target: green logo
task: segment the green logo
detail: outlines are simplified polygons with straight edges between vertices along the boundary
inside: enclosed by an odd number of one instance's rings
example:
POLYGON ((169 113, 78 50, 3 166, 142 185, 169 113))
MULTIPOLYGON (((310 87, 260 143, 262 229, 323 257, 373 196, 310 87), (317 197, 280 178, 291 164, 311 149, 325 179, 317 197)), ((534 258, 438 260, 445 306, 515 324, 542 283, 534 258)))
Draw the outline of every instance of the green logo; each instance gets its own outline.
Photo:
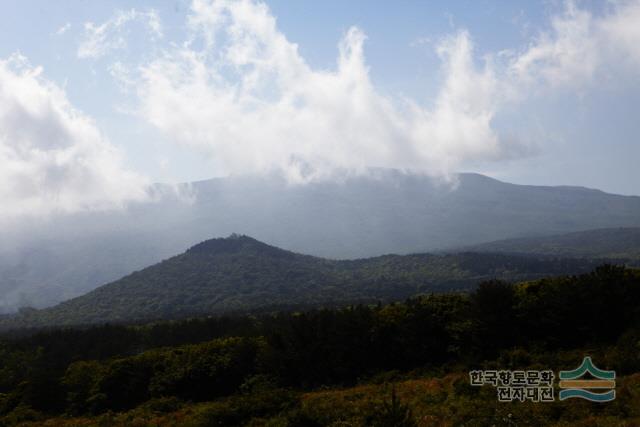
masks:
POLYGON ((590 357, 585 357, 579 367, 574 370, 568 371, 560 371, 559 375, 560 381, 558 386, 562 389, 559 393, 559 397, 560 401, 571 398, 580 398, 594 402, 608 402, 615 399, 615 381, 616 375, 615 371, 607 371, 599 369, 594 366, 590 357), (580 379, 588 372, 594 379, 580 379), (595 392, 590 390, 608 390, 604 392, 595 392))

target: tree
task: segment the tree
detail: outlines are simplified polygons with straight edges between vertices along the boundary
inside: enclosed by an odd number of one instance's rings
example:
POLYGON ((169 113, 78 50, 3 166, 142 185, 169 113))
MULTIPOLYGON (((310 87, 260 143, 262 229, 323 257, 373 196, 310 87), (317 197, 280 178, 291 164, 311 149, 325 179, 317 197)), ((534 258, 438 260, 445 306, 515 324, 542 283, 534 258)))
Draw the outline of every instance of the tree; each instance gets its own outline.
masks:
POLYGON ((404 404, 398 399, 395 388, 395 385, 392 389, 390 400, 384 402, 381 408, 369 417, 366 421, 366 426, 377 427, 417 427, 417 423, 408 405, 404 404))

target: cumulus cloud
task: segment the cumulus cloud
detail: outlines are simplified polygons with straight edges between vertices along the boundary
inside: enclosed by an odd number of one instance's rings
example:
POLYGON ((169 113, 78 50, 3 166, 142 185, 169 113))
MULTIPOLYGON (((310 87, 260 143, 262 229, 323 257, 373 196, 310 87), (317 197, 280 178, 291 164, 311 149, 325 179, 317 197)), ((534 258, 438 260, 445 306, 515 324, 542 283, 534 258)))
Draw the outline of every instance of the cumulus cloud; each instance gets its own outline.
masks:
POLYGON ((111 51, 124 48, 127 44, 126 34, 125 30, 128 24, 135 22, 142 22, 152 37, 158 38, 162 38, 162 28, 160 18, 156 10, 140 11, 133 9, 126 11, 118 10, 112 18, 99 25, 92 22, 85 23, 84 28, 84 37, 78 47, 77 54, 78 58, 99 58, 105 55, 111 51))
POLYGON ((562 88, 583 90, 604 74, 632 71, 636 73, 640 60, 640 0, 622 0, 608 3, 599 16, 569 0, 551 20, 548 30, 539 32, 525 48, 507 50, 479 57, 474 51, 473 40, 468 31, 460 30, 431 43, 440 57, 442 82, 435 98, 426 102, 385 93, 374 85, 365 56, 366 35, 359 27, 349 28, 338 43, 336 65, 331 69, 313 69, 300 54, 297 46, 281 32, 267 5, 257 0, 193 0, 187 20, 188 35, 184 43, 176 43, 137 66, 116 61, 109 71, 135 99, 132 111, 172 141, 201 150, 212 158, 216 174, 233 173, 237 174, 282 170, 294 182, 334 175, 336 171, 364 172, 371 166, 409 169, 446 177, 467 164, 526 156, 537 150, 536 142, 511 130, 506 136, 495 125, 496 118, 542 92, 562 88))
POLYGON ((562 87, 581 88, 597 80, 598 76, 630 71, 637 73, 640 59, 640 1, 636 0, 611 1, 602 15, 596 17, 592 12, 580 8, 575 1, 566 1, 563 13, 551 18, 551 30, 541 32, 525 50, 512 58, 509 68, 510 77, 520 85, 545 84, 553 88, 562 87))
POLYGON ((118 65, 117 70, 137 92, 137 113, 175 142, 197 147, 207 153, 228 173, 264 172, 275 169, 284 170, 292 180, 306 180, 331 174, 334 170, 363 171, 370 166, 414 169, 440 175, 447 174, 468 158, 492 159, 501 157, 507 150, 491 125, 499 100, 496 77, 489 61, 474 62, 473 43, 468 33, 463 31, 441 40, 437 50, 443 61, 444 84, 433 106, 428 108, 411 99, 383 95, 372 83, 364 54, 365 34, 357 27, 350 28, 339 43, 335 70, 312 69, 300 54, 297 45, 288 40, 265 4, 247 0, 237 2, 194 0, 188 22, 191 33, 187 42, 140 66, 135 80, 118 65))
POLYGON ((129 171, 124 167, 121 153, 101 134, 90 118, 71 106, 63 90, 42 76, 42 69, 30 65, 24 56, 15 54, 8 59, 0 61, 0 166, 0 200, 2 204, 0 219, 61 212, 72 212, 95 209, 113 209, 133 200, 141 200, 147 197, 145 190, 146 180, 137 174, 129 171))

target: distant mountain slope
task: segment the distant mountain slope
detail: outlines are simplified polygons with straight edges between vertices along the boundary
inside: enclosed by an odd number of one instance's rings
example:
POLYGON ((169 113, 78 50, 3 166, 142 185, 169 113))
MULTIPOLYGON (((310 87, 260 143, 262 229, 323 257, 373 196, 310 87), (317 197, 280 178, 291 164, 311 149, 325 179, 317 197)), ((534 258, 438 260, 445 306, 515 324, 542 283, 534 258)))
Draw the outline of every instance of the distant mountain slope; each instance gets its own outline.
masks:
POLYGON ((418 254, 401 256, 390 255, 367 259, 336 261, 298 254, 267 245, 249 237, 235 235, 225 239, 214 239, 200 243, 181 254, 76 298, 44 310, 25 310, 18 316, 2 321, 0 327, 45 326, 116 322, 150 319, 166 319, 196 314, 254 310, 267 307, 305 305, 316 305, 345 302, 363 302, 404 298, 417 293, 468 288, 485 279, 525 280, 551 275, 586 272, 596 265, 597 261, 522 257, 494 254, 478 254, 468 253, 445 255, 418 254))
POLYGON ((592 230, 549 236, 511 239, 495 241, 463 248, 467 250, 481 252, 514 253, 542 255, 551 255, 563 257, 606 258, 628 259, 640 263, 640 228, 627 228, 611 228, 592 230))
POLYGON ((20 227, 5 228, 0 233, 0 311, 27 305, 41 307, 76 296, 182 251, 209 236, 220 236, 238 232, 293 251, 331 258, 359 258, 391 253, 406 254, 451 248, 508 238, 554 234, 608 227, 640 227, 640 197, 614 195, 578 187, 551 187, 514 185, 476 174, 460 174, 447 183, 425 176, 389 170, 372 170, 369 175, 345 177, 341 180, 295 185, 277 176, 220 178, 180 186, 180 197, 167 186, 154 186, 155 202, 133 205, 121 212, 86 213, 44 221, 27 221, 20 227))

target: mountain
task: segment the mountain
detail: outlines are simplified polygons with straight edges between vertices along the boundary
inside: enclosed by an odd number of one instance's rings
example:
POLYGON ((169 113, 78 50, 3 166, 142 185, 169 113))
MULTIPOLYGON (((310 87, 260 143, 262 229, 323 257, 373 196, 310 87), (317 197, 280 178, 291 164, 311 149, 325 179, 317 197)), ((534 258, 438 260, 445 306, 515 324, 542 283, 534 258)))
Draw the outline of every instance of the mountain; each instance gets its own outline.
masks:
POLYGON ((42 220, 26 219, 12 227, 3 227, 0 233, 0 311, 10 312, 21 306, 44 307, 79 295, 185 250, 208 236, 220 236, 238 232, 292 251, 330 258, 350 259, 394 253, 402 254, 434 251, 508 238, 549 235, 607 227, 640 227, 640 197, 615 195, 579 187, 547 187, 508 184, 479 174, 459 174, 448 182, 426 176, 390 170, 371 170, 370 174, 305 184, 293 184, 278 176, 252 176, 219 178, 173 187, 158 185, 152 188, 152 202, 133 204, 120 211, 80 213, 42 220))
POLYGON ((586 272, 597 265, 598 261, 524 257, 496 254, 478 254, 470 253, 439 255, 423 254, 403 255, 389 255, 365 259, 337 261, 299 254, 274 247, 245 236, 233 235, 225 239, 212 239, 196 245, 181 254, 53 307, 41 310, 22 310, 19 315, 5 319, 0 325, 5 328, 84 324, 178 318, 191 315, 248 311, 273 308, 399 299, 426 292, 467 289, 481 281, 496 278, 507 280, 526 280, 551 275, 586 272))
POLYGON ((552 255, 562 257, 605 258, 625 259, 636 266, 640 261, 640 228, 610 228, 584 231, 550 236, 508 239, 470 246, 462 249, 467 251, 500 253, 513 253, 535 255, 552 255))

